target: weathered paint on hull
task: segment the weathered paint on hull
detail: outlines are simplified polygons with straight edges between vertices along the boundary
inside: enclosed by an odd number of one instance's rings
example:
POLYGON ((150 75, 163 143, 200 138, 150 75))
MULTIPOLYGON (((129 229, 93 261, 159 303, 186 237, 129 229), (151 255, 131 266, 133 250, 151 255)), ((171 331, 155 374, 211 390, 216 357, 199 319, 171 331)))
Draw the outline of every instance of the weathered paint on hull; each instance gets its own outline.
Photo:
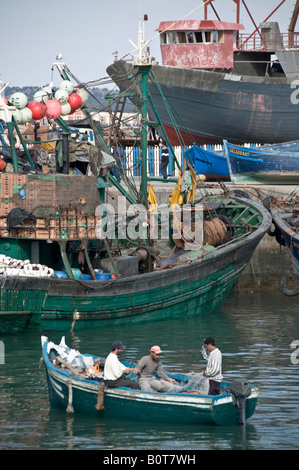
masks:
POLYGON ((205 175, 207 181, 211 181, 217 179, 217 178, 223 181, 227 181, 230 180, 230 175, 226 156, 223 154, 219 154, 200 148, 197 146, 193 146, 187 150, 185 154, 192 163, 197 173, 205 175))
MULTIPOLYGON (((196 271, 196 263, 187 277, 169 285, 159 282, 141 281, 143 285, 134 292, 126 292, 126 281, 123 287, 116 284, 107 288, 107 295, 103 293, 105 289, 103 282, 99 288, 101 292, 94 292, 87 289, 83 293, 80 285, 81 296, 75 281, 65 281, 65 291, 60 295, 55 288, 55 282, 48 284, 48 293, 32 289, 32 299, 36 296, 44 299, 43 305, 38 308, 32 308, 32 315, 27 316, 26 328, 50 329, 63 331, 72 328, 76 330, 92 327, 114 324, 133 323, 148 320, 152 321, 182 315, 201 314, 215 309, 219 309, 230 295, 249 258, 249 250, 245 259, 237 266, 233 263, 226 265, 224 261, 215 259, 215 263, 206 263, 206 267, 200 268, 200 271, 207 269, 210 273, 199 275, 196 271), (210 269, 211 264, 215 264, 214 269, 210 269), (224 264, 224 266, 217 266, 217 264, 224 264)), ((13 316, 7 316, 8 323, 1 322, 1 330, 17 327, 13 316)), ((21 302, 23 291, 17 289, 9 295, 21 302)), ((6 292, 5 287, 1 291, 1 296, 5 298, 6 292)), ((174 278, 174 269, 170 275, 174 278)), ((137 288, 138 280, 137 278, 135 286, 137 288)))
MULTIPOLYGON (((43 306, 38 309, 33 307, 31 312, 26 311, 17 318, 8 312, 1 317, 1 331, 7 331, 28 328, 65 331, 72 328, 76 330, 93 327, 104 326, 111 324, 135 323, 147 320, 153 321, 183 315, 201 314, 215 309, 219 309, 230 295, 245 265, 245 264, 236 271, 232 265, 191 283, 191 279, 167 286, 146 289, 146 285, 141 292, 117 294, 116 284, 113 289, 114 294, 92 296, 87 288, 85 295, 68 295, 67 292, 76 290, 75 281, 66 281, 64 295, 59 295, 49 286, 48 294, 33 290, 31 294, 32 298, 37 296, 44 298, 43 306), (73 287, 66 288, 70 282, 73 287)), ((10 297, 15 299, 17 304, 21 301, 23 290, 16 290, 10 293, 10 297)), ((5 289, 1 289, 1 298, 5 297, 5 289)))
POLYGON ((227 158, 232 183, 253 184, 265 184, 274 185, 289 184, 296 185, 299 181, 299 153, 286 153, 274 152, 268 153, 261 148, 249 148, 234 146, 224 140, 224 146, 227 158))
MULTIPOLYGON (((173 67, 155 66, 154 71, 163 92, 172 106, 176 111, 189 134, 220 143, 225 139, 237 143, 251 142, 260 143, 284 142, 297 139, 299 130, 299 106, 291 104, 291 93, 294 91, 287 80, 268 81, 256 77, 251 81, 250 77, 237 77, 236 81, 228 75, 222 73, 199 70, 186 70, 173 67)), ((162 101, 152 84, 150 90, 162 121, 168 126, 172 126, 162 101)))
MULTIPOLYGON (((299 134, 299 106, 291 103, 291 95, 294 90, 287 79, 281 78, 267 78, 231 75, 224 73, 157 65, 152 67, 158 82, 171 108, 176 110, 176 115, 180 116, 180 120, 177 124, 184 137, 185 145, 191 145, 195 142, 200 143, 222 143, 223 138, 235 143, 253 142, 262 144, 276 142, 284 142, 297 139, 299 134)), ((172 145, 180 145, 178 138, 162 98, 154 84, 150 82, 149 89, 160 117, 171 137, 172 145)), ((122 77, 131 70, 132 66, 123 61, 119 61, 106 68, 109 74, 122 91, 128 86, 128 82, 118 80, 118 76, 122 77)))

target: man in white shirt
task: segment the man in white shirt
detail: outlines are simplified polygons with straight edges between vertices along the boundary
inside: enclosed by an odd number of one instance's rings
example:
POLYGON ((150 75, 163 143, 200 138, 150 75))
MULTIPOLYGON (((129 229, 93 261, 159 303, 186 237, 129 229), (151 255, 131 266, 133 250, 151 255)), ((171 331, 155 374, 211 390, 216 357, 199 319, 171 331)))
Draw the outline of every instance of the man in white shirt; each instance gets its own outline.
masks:
POLYGON ((123 364, 119 361, 118 357, 121 353, 126 347, 119 341, 117 341, 112 344, 112 349, 110 353, 107 357, 105 361, 104 372, 104 381, 106 386, 110 388, 123 387, 127 387, 135 389, 140 389, 138 382, 122 376, 128 374, 131 372, 136 372, 135 368, 128 368, 123 364))
POLYGON ((204 340, 202 351, 203 356, 208 362, 205 370, 203 374, 209 381, 209 395, 218 395, 220 392, 220 383, 223 378, 222 371, 222 355, 219 349, 215 346, 215 340, 211 337, 209 337, 204 340))

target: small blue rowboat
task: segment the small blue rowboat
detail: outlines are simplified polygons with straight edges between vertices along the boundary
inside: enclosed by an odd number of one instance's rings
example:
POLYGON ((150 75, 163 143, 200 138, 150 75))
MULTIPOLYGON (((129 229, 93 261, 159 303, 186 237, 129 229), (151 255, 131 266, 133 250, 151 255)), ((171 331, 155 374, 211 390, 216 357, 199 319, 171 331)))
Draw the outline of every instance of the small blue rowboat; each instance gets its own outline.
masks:
POLYGON ((298 184, 299 180, 299 152, 293 152, 289 150, 287 146, 277 148, 269 146, 258 148, 249 148, 233 145, 224 140, 224 148, 227 159, 231 181, 238 184, 298 184))
MULTIPOLYGON (((192 375, 184 374, 167 374, 176 380, 187 391, 175 393, 148 392, 125 387, 113 388, 107 388, 100 378, 86 378, 73 375, 73 371, 68 368, 61 368, 55 364, 59 358, 57 347, 53 348, 53 343, 49 342, 48 338, 43 336, 42 341, 43 358, 46 371, 50 403, 52 407, 61 407, 68 411, 94 415, 100 418, 112 418, 134 420, 141 420, 147 422, 167 422, 191 424, 216 424, 223 425, 240 423, 245 424, 247 419, 251 417, 254 413, 259 392, 258 387, 252 387, 246 382, 246 393, 241 391, 243 383, 236 381, 234 391, 231 383, 225 382, 221 384, 223 388, 220 395, 204 395, 192 390, 188 390, 188 383, 192 381, 192 375), (99 406, 99 396, 101 392, 102 396, 101 406, 99 406)), ((82 361, 88 363, 96 360, 95 356, 89 355, 82 355, 82 361)), ((137 380, 136 376, 131 372, 129 378, 137 380)), ((127 368, 129 363, 123 363, 127 368)))
POLYGON ((191 147, 185 151, 185 155, 188 160, 194 167, 197 173, 205 175, 207 181, 214 181, 218 179, 226 181, 230 180, 230 175, 226 155, 222 152, 214 152, 200 148, 195 144, 191 147))

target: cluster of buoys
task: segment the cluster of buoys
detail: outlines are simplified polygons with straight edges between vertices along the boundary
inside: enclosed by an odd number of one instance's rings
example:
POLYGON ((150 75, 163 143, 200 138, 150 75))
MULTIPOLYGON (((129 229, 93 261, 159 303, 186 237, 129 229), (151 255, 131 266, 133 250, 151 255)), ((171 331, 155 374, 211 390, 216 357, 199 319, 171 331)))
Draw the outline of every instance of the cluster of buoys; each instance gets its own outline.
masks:
POLYGON ((6 104, 10 103, 17 109, 12 113, 16 122, 19 124, 24 124, 32 121, 33 120, 37 121, 46 116, 50 119, 57 119, 60 115, 64 116, 72 114, 84 104, 85 104, 88 98, 88 94, 86 90, 82 88, 74 88, 73 84, 68 80, 63 80, 56 91, 49 86, 37 91, 34 96, 34 100, 29 103, 25 94, 21 92, 17 92, 12 94, 9 100, 5 100, 6 104))
POLYGON ((5 255, 0 255, 0 274, 10 276, 19 276, 42 277, 50 277, 54 275, 54 270, 44 265, 38 264, 30 263, 30 260, 21 260, 15 259, 5 255))

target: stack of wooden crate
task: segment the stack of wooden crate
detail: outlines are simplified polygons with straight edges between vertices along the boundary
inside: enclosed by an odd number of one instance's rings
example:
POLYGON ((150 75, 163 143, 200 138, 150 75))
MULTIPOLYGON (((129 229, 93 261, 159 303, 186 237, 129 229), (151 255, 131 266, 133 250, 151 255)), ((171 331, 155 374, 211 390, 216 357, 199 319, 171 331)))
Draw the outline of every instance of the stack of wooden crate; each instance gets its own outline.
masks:
POLYGON ((62 240, 96 239, 96 225, 99 220, 95 215, 96 207, 100 204, 96 177, 91 176, 55 175, 27 175, 12 173, 1 173, 0 178, 0 193, 1 197, 0 214, 0 228, 1 236, 23 238, 62 240), (7 231, 6 220, 8 214, 15 208, 19 208, 34 216, 25 220, 22 225, 7 231))

